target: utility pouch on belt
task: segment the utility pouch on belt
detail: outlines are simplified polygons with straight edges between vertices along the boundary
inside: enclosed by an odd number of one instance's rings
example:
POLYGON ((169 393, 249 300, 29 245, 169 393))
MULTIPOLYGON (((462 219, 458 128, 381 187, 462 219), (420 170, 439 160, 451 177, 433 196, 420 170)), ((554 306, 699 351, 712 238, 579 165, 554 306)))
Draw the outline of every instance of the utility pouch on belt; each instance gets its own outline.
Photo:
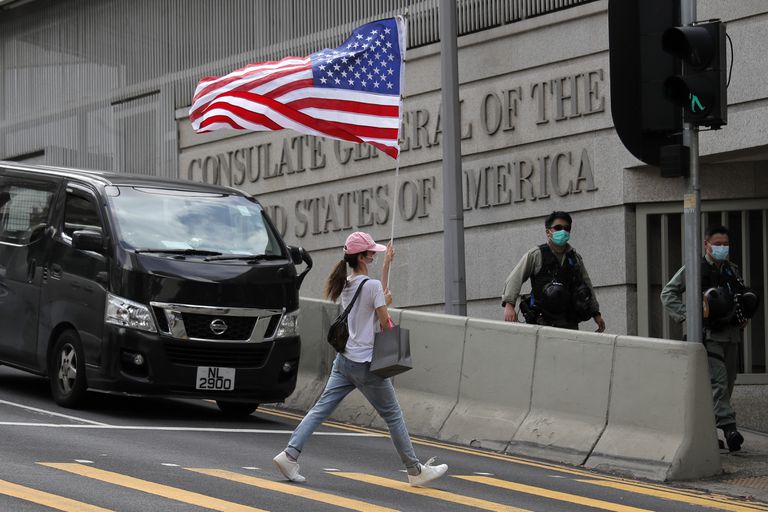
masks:
POLYGON ((520 311, 525 319, 526 323, 531 324, 537 324, 540 314, 534 303, 533 298, 531 294, 527 294, 525 295, 521 295, 520 300, 520 311))

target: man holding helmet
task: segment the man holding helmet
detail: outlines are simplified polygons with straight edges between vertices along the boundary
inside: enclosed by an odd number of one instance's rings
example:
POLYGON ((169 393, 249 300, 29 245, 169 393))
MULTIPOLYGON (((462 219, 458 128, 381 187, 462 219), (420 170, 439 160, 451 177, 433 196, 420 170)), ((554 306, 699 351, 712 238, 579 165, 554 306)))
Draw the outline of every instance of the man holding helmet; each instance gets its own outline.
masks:
MULTIPOLYGON (((703 302, 703 340, 707 351, 714 410, 718 428, 722 428, 729 451, 738 451, 744 440, 736 427, 735 412, 730 401, 739 366, 738 351, 741 333, 747 322, 756 312, 758 300, 756 294, 745 286, 737 267, 729 262, 729 230, 723 226, 711 226, 707 231, 704 243, 705 253, 701 267, 703 302)), ((686 309, 683 300, 685 289, 685 268, 684 265, 666 285, 661 293, 661 299, 673 320, 683 323, 686 318, 686 309)))
POLYGON ((592 286, 581 256, 568 244, 572 223, 571 215, 562 211, 554 211, 545 220, 545 231, 548 242, 528 251, 507 277, 502 297, 505 321, 516 322, 519 318, 515 307, 518 297, 521 299, 520 310, 526 322, 570 329, 578 329, 579 322, 593 318, 598 327, 596 332, 603 332, 605 327, 592 286), (520 291, 524 282, 531 279, 531 294, 520 296, 520 291))

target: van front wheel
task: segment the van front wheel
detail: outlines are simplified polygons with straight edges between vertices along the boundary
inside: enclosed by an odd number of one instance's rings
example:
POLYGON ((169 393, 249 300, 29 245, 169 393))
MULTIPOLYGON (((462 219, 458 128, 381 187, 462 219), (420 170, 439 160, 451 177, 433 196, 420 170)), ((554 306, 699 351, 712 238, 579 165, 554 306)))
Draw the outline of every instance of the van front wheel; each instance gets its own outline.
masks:
POLYGON ((245 403, 217 400, 216 402, 218 407, 223 414, 228 417, 235 418, 246 417, 252 414, 258 407, 259 403, 245 403))
POLYGON ((74 408, 82 406, 85 400, 86 393, 85 364, 80 338, 74 330, 66 330, 58 337, 49 364, 49 375, 51 390, 54 400, 63 407, 74 408))

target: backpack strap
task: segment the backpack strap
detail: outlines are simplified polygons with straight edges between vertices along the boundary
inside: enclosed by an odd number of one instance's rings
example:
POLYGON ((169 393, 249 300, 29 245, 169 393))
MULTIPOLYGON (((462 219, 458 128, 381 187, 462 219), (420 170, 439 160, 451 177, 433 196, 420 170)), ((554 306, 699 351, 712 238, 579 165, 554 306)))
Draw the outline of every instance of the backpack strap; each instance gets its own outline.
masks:
POLYGON ((347 318, 353 306, 361 292, 364 284, 370 279, 366 278, 360 283, 352 300, 345 309, 340 318, 347 318))

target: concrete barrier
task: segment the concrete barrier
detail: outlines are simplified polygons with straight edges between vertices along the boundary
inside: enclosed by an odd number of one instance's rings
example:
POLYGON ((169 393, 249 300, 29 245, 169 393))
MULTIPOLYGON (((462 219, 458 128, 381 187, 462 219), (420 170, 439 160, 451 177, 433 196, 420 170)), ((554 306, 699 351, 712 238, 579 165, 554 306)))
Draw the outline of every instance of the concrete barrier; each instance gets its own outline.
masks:
POLYGON ((509 324, 504 322, 469 318, 467 323, 458 403, 440 431, 440 438, 447 441, 500 451, 505 449, 529 412, 530 408, 536 346, 536 333, 540 327, 523 324, 509 324))
POLYGON ((295 392, 285 402, 286 407, 303 410, 308 410, 315 402, 323 391, 335 353, 332 347, 324 340, 330 325, 340 312, 339 305, 327 301, 312 299, 300 298, 300 309, 299 330, 302 342, 299 367, 295 392))
POLYGON ((531 410, 514 436, 508 451, 579 465, 583 464, 605 428, 607 421, 612 364, 615 336, 545 327, 539 328, 534 370, 531 410))
MULTIPOLYGON (((454 442, 661 480, 707 477, 720 472, 720 468, 706 358, 702 346, 698 344, 591 333, 418 312, 390 310, 396 322, 411 331, 411 350, 415 369, 393 378, 410 433, 454 442)), ((329 324, 338 313, 338 305, 302 298, 302 358, 296 393, 287 402, 288 406, 305 410, 312 406, 324 388, 334 353, 324 340, 329 324)), ((367 426, 386 427, 362 395, 355 390, 341 404, 331 418, 367 426)))
POLYGON ((458 401, 464 345, 465 329, 468 318, 411 311, 402 311, 399 325, 410 330, 411 353, 415 369, 399 375, 394 378, 397 393, 409 430, 436 439, 446 420, 458 401))
POLYGON ((700 344, 654 339, 619 337, 616 344, 614 371, 607 427, 586 463, 587 467, 605 470, 616 470, 655 480, 673 480, 705 477, 717 474, 721 471, 705 348, 700 344))

